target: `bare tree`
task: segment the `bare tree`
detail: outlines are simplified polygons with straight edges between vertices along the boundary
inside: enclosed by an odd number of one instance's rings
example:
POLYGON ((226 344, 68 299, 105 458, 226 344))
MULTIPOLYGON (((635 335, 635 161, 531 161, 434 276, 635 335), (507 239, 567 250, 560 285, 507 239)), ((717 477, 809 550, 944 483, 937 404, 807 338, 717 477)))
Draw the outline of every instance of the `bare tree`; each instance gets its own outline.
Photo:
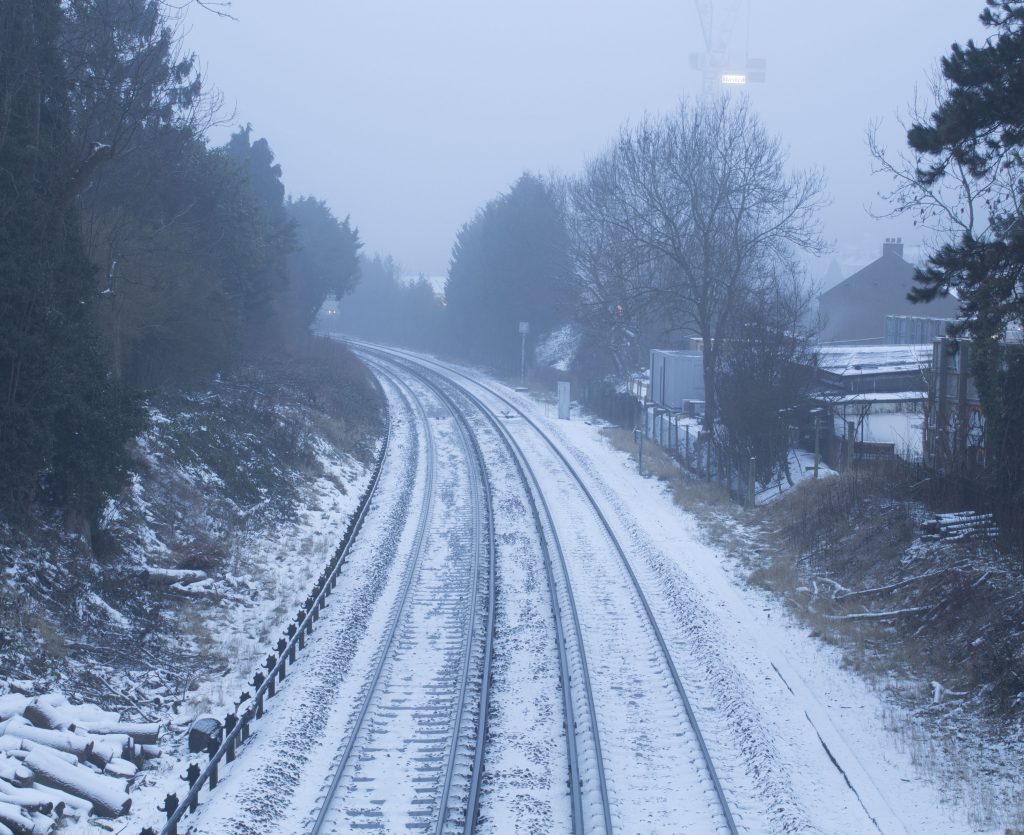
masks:
MULTIPOLYGON (((613 147, 587 167, 572 203, 592 237, 614 243, 626 268, 621 278, 628 286, 630 304, 648 306, 672 318, 683 331, 703 339, 706 429, 713 430, 718 414, 716 383, 721 340, 737 314, 750 299, 767 290, 779 265, 790 262, 796 251, 819 253, 825 250, 816 213, 823 204, 823 178, 819 172, 786 173, 786 155, 779 141, 767 133, 745 100, 726 97, 681 104, 673 114, 625 127, 613 147)), ((599 268, 614 271, 611 261, 599 268)))
POLYGON ((575 288, 576 316, 591 370, 599 375, 613 369, 619 376, 637 368, 645 349, 658 332, 664 332, 664 322, 659 322, 656 311, 643 304, 635 304, 635 288, 648 257, 624 237, 621 224, 611 224, 604 219, 617 209, 611 184, 613 169, 606 158, 590 165, 585 177, 565 180, 559 184, 569 238, 575 288))
POLYGON ((799 271, 786 268, 767 279, 757 295, 745 301, 721 346, 721 367, 719 376, 721 445, 733 470, 746 476, 748 461, 756 459, 756 480, 765 485, 783 476, 793 484, 789 468, 790 435, 789 430, 793 411, 804 404, 814 382, 814 339, 820 328, 809 312, 818 288, 807 282, 799 271))
MULTIPOLYGON (((890 179, 891 186, 878 194, 885 207, 872 213, 879 219, 911 215, 915 225, 934 235, 933 248, 944 242, 959 240, 965 236, 984 241, 991 235, 991 215, 1018 209, 1021 204, 1020 183, 1002 158, 983 172, 975 171, 950 148, 937 155, 922 152, 908 146, 892 151, 882 142, 879 124, 875 124, 867 132, 868 147, 873 161, 872 173, 890 179)), ((936 104, 949 96, 951 85, 942 78, 932 78, 926 95, 916 95, 907 108, 895 117, 904 136, 910 134, 915 125, 926 124, 936 104)))

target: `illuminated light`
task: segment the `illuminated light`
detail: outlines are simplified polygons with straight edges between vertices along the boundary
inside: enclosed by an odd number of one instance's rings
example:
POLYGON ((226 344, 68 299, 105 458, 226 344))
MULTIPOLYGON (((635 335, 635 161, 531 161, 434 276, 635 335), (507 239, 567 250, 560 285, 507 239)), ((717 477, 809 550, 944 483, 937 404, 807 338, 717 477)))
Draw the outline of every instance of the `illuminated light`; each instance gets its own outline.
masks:
POLYGON ((744 74, 727 74, 729 73, 721 75, 721 83, 728 85, 745 85, 747 82, 747 76, 744 74))

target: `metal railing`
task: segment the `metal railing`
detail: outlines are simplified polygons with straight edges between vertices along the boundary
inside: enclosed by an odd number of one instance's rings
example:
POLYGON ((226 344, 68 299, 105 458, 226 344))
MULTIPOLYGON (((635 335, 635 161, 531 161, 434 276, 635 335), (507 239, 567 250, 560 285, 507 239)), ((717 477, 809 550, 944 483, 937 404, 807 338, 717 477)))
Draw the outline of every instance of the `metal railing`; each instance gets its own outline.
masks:
MULTIPOLYGON (((208 764, 201 772, 197 764, 192 763, 183 779, 189 782, 189 791, 180 801, 175 793, 168 794, 159 810, 166 813, 167 819, 159 835, 177 835, 178 824, 187 813, 197 811, 201 789, 208 785, 210 790, 217 786, 220 761, 233 762, 239 745, 249 739, 251 723, 264 715, 266 700, 275 697, 277 685, 284 681, 288 664, 297 662, 297 652, 304 649, 306 637, 312 635, 315 622, 326 605, 326 598, 336 586, 339 571, 345 564, 350 548, 364 520, 376 490, 391 440, 391 417, 387 412, 385 439, 370 482, 334 554, 284 636, 278 640, 274 653, 269 654, 261 669, 266 669, 266 676, 259 670, 254 675, 252 684, 256 689, 252 696, 243 693, 238 705, 249 703, 242 715, 230 714, 225 718, 223 739, 218 743, 216 739, 210 739, 208 764)), ((153 828, 146 828, 139 835, 155 835, 153 828)))

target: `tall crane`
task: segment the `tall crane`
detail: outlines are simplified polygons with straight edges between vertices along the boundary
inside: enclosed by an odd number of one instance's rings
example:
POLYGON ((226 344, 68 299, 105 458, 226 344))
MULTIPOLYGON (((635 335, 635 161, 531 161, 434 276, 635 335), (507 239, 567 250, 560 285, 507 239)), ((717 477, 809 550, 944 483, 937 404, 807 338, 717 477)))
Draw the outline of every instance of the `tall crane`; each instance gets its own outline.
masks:
POLYGON ((691 53, 691 67, 703 74, 704 91, 711 91, 720 85, 741 85, 765 82, 766 63, 764 58, 750 58, 749 51, 750 0, 694 0, 703 35, 705 51, 691 53), (741 55, 731 48, 733 33, 741 16, 746 18, 748 32, 747 43, 741 55))

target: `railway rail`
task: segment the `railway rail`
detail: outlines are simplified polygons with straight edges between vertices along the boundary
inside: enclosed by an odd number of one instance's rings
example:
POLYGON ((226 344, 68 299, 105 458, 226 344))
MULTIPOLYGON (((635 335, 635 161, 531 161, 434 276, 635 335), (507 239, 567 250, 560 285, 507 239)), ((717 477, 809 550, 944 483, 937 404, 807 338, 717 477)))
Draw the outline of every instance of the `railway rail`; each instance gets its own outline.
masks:
MULTIPOLYGON (((565 558, 547 502, 528 463, 508 431, 484 404, 464 389, 457 388, 458 395, 464 397, 492 429, 508 451, 524 489, 541 545, 542 556, 552 602, 565 717, 567 754, 569 767, 568 779, 573 832, 594 831, 587 825, 583 799, 584 769, 581 764, 580 747, 590 747, 595 775, 597 803, 600 807, 600 826, 608 833, 612 829, 610 812, 591 683, 583 647, 580 623, 571 588, 565 580, 556 581, 555 571, 567 578, 565 558), (569 614, 569 625, 561 615, 565 609, 569 614), (578 678, 583 687, 573 687, 573 681, 578 678), (558 564, 551 558, 552 545, 558 564)), ((404 369, 432 387, 439 386, 421 370, 403 363, 404 369)), ((451 396, 442 394, 452 409, 459 409, 451 396)), ((450 381, 442 379, 444 385, 451 385, 450 381)))
POLYGON ((570 755, 570 783, 573 788, 573 832, 613 830, 608 787, 600 745, 598 723, 594 711, 595 700, 587 668, 579 618, 563 549, 557 537, 555 522, 536 473, 525 454, 522 443, 496 417, 484 401, 469 390, 466 383, 479 388, 503 405, 507 415, 515 415, 548 448, 588 505, 627 578, 631 593, 643 614, 643 629, 650 632, 686 717, 689 731, 699 751, 704 771, 713 788, 718 817, 714 825, 715 831, 725 830, 732 835, 739 832, 723 787, 683 682, 677 670, 667 643, 629 559, 604 512, 576 468, 552 439, 523 409, 499 391, 449 365, 402 351, 355 344, 355 348, 380 359, 385 356, 421 377, 426 373, 435 375, 457 389, 497 431, 514 456, 521 475, 540 500, 540 509, 532 495, 530 500, 537 524, 548 532, 557 555, 560 578, 556 577, 549 553, 545 555, 546 566, 552 565, 549 575, 556 618, 563 604, 555 599, 557 587, 567 602, 573 629, 570 633, 560 624, 559 649, 576 644, 582 687, 574 686, 571 671, 565 675, 573 651, 567 649, 563 663, 563 679, 576 696, 566 701, 567 738, 582 736, 585 745, 588 736, 595 754, 598 777, 590 793, 602 809, 596 827, 583 811, 584 791, 576 791, 584 783, 580 773, 579 738, 575 739, 577 751, 570 755), (582 711, 574 704, 581 692, 590 709, 582 711), (579 719, 589 718, 589 729, 581 729, 579 719))
POLYGON ((374 790, 396 763, 377 761, 403 751, 414 775, 405 828, 436 833, 473 830, 486 733, 487 691, 493 637, 495 552, 490 487, 476 441, 458 410, 448 408, 465 462, 469 489, 469 542, 454 542, 451 547, 461 553, 449 553, 431 530, 441 468, 431 422, 419 394, 397 376, 377 364, 375 370, 391 380, 421 421, 426 452, 424 499, 400 591, 351 728, 333 766, 333 773, 310 832, 318 835, 351 828, 383 829, 389 826, 374 790))

